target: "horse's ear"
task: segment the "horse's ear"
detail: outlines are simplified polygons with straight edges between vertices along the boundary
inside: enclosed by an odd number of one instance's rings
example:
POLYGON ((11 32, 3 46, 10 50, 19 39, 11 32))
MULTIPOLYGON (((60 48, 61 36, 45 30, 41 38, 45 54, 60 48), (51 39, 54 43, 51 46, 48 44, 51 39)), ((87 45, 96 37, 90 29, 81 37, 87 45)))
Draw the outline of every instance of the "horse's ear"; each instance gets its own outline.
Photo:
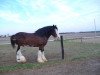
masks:
POLYGON ((55 27, 57 26, 53 24, 53 27, 55 27))

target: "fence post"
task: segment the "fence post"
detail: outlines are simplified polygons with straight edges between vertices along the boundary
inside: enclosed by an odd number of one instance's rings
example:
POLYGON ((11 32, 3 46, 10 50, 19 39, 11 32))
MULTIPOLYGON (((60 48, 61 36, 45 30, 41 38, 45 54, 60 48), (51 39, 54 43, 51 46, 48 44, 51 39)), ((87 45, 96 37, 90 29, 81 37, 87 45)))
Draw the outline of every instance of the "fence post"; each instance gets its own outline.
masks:
POLYGON ((81 43, 83 43, 83 38, 81 36, 81 43))
POLYGON ((62 59, 64 59, 64 51, 63 40, 63 36, 60 36, 61 40, 61 49, 62 55, 62 59))

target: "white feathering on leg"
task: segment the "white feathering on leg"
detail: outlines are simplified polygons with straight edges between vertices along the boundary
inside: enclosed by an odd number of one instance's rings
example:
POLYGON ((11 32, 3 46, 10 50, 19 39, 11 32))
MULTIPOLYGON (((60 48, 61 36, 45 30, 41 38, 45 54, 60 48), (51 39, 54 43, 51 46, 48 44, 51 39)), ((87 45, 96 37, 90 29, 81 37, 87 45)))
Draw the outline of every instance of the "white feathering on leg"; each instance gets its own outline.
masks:
POLYGON ((39 49, 38 54, 38 56, 37 61, 41 63, 45 63, 44 62, 42 58, 42 53, 39 49))
POLYGON ((42 58, 44 61, 48 61, 47 60, 44 54, 44 50, 42 53, 42 58))
POLYGON ((26 62, 26 60, 24 56, 22 55, 21 50, 18 50, 16 57, 17 62, 22 63, 26 62))

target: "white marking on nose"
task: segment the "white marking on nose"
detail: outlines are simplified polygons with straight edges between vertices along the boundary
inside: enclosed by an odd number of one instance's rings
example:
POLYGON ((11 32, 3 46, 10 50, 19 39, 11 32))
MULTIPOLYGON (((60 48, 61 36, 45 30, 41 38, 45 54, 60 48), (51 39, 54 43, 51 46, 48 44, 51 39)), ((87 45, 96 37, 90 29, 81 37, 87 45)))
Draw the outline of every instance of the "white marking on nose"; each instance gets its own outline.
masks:
POLYGON ((60 38, 60 35, 57 29, 55 29, 55 31, 57 35, 58 38, 60 38))

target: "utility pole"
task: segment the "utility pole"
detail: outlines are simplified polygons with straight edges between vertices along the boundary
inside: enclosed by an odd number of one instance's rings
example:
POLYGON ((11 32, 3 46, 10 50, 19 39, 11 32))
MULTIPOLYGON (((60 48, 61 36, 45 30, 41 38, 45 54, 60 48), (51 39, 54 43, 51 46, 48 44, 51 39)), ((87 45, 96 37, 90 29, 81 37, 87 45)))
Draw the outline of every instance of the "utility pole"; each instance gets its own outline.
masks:
POLYGON ((94 35, 96 38, 96 23, 94 18, 94 23, 95 31, 95 35, 94 35))

